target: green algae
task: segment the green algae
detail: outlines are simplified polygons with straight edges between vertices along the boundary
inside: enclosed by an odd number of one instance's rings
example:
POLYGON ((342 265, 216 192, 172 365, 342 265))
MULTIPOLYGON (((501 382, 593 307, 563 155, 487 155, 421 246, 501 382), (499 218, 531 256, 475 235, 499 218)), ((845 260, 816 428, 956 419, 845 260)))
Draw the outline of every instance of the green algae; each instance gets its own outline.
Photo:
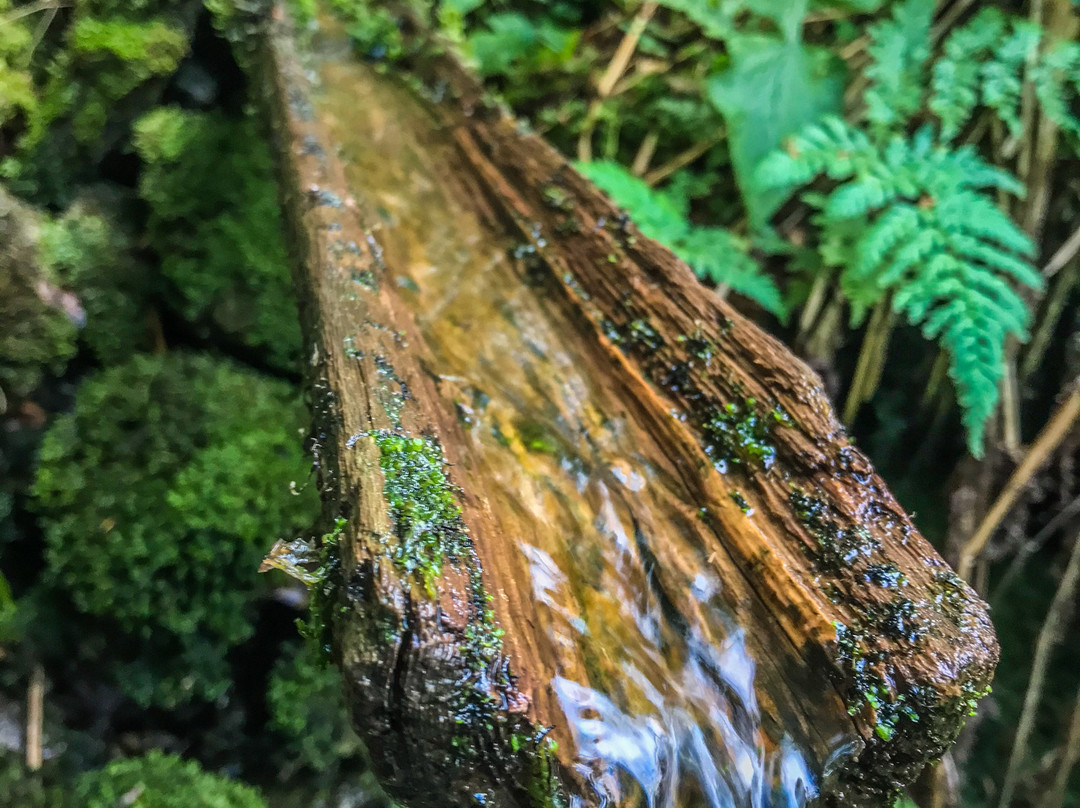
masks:
POLYGON ((815 546, 807 550, 811 558, 821 571, 833 572, 848 567, 859 558, 868 556, 880 549, 880 544, 867 529, 861 526, 841 527, 836 520, 830 506, 823 499, 806 494, 794 488, 788 497, 797 517, 815 541, 815 546))
POLYGON ((742 494, 736 490, 732 490, 729 494, 730 497, 745 515, 753 515, 753 509, 742 494))
POLYGON ((444 557, 457 558, 465 548, 465 528, 454 489, 446 475, 442 449, 434 439, 425 437, 410 437, 380 430, 371 434, 380 451, 380 466, 384 475, 384 495, 389 506, 398 543, 393 552, 393 559, 404 571, 418 576, 429 595, 434 595, 434 583, 441 573, 444 557))
POLYGON ((719 471, 725 474, 730 464, 739 464, 749 467, 771 468, 776 458, 776 449, 771 437, 774 424, 790 425, 790 421, 779 408, 763 412, 754 398, 747 398, 739 402, 730 402, 713 411, 705 420, 702 427, 706 437, 705 450, 719 471))
POLYGON ((530 452, 541 454, 555 455, 559 454, 559 445, 557 440, 543 424, 530 421, 523 421, 515 424, 519 438, 524 448, 530 452))

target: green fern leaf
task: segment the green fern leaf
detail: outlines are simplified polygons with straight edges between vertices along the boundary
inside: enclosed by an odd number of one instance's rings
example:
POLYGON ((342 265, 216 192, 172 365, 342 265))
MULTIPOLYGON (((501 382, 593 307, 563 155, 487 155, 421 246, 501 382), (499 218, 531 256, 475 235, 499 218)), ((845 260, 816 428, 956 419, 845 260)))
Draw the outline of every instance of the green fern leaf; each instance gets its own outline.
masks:
POLYGON ((1006 34, 1006 23, 1004 15, 998 9, 988 8, 982 10, 965 25, 954 30, 945 41, 942 55, 934 65, 928 107, 939 119, 943 139, 953 139, 970 118, 980 101, 981 68, 985 61, 993 57, 1006 34))
POLYGON ((927 339, 938 339, 950 355, 950 368, 973 454, 981 455, 985 422, 997 405, 1006 338, 1025 338, 1031 313, 1014 285, 1041 288, 1042 276, 1031 266, 1034 244, 986 194, 998 190, 1022 194, 1023 186, 1008 173, 986 163, 972 147, 951 148, 935 141, 932 130, 925 126, 909 138, 898 134, 878 146, 841 119, 832 119, 809 127, 763 162, 758 180, 763 186, 790 190, 824 175, 840 183, 830 193, 804 193, 802 199, 818 211, 813 221, 821 230, 822 256, 840 269, 841 288, 850 301, 857 322, 873 304, 890 295, 892 308, 920 328, 927 339))
POLYGON ((698 276, 727 287, 755 301, 768 311, 780 317, 784 317, 785 311, 780 293, 772 279, 765 275, 747 251, 746 243, 723 228, 697 227, 686 219, 686 200, 655 191, 620 165, 612 162, 577 163, 578 170, 611 197, 612 201, 630 216, 644 235, 662 243, 690 266, 698 276))
POLYGON ((1024 68, 1027 61, 1038 46, 1041 32, 1038 27, 1024 21, 1014 23, 1013 30, 1000 46, 994 59, 986 63, 982 69, 982 97, 986 106, 996 111, 999 117, 1006 125, 1011 135, 1015 138, 1021 134, 1020 105, 1024 68))
POLYGON ((706 278, 721 286, 725 286, 755 301, 768 311, 782 318, 786 310, 779 291, 772 279, 763 273, 755 260, 748 255, 746 244, 727 230, 720 228, 691 227, 682 240, 673 245, 672 250, 695 271, 699 277, 706 278))
POLYGON ((904 0, 893 7, 892 18, 881 21, 870 27, 871 42, 867 49, 872 61, 865 71, 870 84, 864 96, 867 119, 874 125, 885 130, 904 126, 922 106, 925 64, 930 55, 929 32, 935 5, 934 0, 904 0))
POLYGON ((1074 106, 1080 91, 1080 46, 1075 42, 1058 42, 1048 50, 1033 71, 1032 80, 1040 103, 1046 115, 1064 130, 1075 136, 1080 136, 1080 120, 1069 110, 1074 106))

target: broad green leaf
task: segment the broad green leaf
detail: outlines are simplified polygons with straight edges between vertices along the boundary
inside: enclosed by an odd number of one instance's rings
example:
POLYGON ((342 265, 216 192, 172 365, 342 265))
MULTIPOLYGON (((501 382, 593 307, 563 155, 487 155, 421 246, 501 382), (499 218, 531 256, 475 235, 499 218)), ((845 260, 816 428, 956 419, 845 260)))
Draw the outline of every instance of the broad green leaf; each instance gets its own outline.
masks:
POLYGON ((784 192, 760 187, 754 173, 762 159, 780 146, 783 139, 828 114, 840 112, 845 78, 843 66, 826 49, 806 46, 798 42, 762 36, 745 36, 731 42, 731 67, 707 80, 707 96, 726 119, 732 164, 754 229, 764 229, 768 217, 785 197, 784 192))

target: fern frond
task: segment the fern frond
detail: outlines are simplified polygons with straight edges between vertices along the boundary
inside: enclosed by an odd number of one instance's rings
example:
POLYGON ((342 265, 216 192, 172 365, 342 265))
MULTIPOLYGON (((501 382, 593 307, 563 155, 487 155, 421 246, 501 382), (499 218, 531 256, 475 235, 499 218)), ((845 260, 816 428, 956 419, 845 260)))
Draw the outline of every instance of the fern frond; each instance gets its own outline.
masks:
POLYGON ((791 190, 807 184, 821 173, 834 180, 851 178, 859 169, 878 163, 876 148, 865 133, 835 116, 828 116, 819 122, 806 127, 796 135, 787 139, 782 150, 776 151, 764 158, 757 168, 756 180, 761 188, 767 190, 791 190))
POLYGON ((930 55, 929 32, 935 5, 934 0, 905 0, 894 6, 891 18, 879 22, 870 27, 871 42, 867 49, 872 61, 865 72, 870 84, 864 95, 867 119, 882 130, 903 127, 922 106, 925 65, 930 55))
POLYGON ((674 252, 693 269, 698 276, 709 279, 718 285, 725 286, 757 302, 768 311, 781 318, 785 313, 785 307, 779 291, 772 279, 763 273, 755 260, 748 255, 746 245, 729 231, 721 228, 691 227, 685 237, 671 247, 674 252))
POLYGON ((957 135, 979 104, 979 92, 982 64, 995 53, 1006 33, 1005 17, 998 9, 988 8, 982 10, 966 24, 954 30, 945 41, 942 54, 933 67, 930 98, 927 106, 939 119, 943 139, 951 139, 957 135))
POLYGON ((762 163, 760 182, 787 189, 824 175, 840 182, 830 193, 805 193, 802 200, 819 211, 814 220, 821 229, 821 255, 840 270, 841 288, 851 304, 853 320, 858 321, 869 307, 889 295, 894 309, 930 339, 938 339, 950 354, 951 372, 964 413, 972 453, 981 454, 985 420, 997 404, 1005 339, 1010 335, 1025 338, 1030 314, 1014 284, 1040 288, 1043 277, 1030 265, 1035 246, 986 192, 1002 190, 1022 194, 1023 187, 1012 175, 985 162, 972 147, 951 148, 938 142, 929 126, 908 137, 898 134, 877 145, 842 120, 829 120, 807 129, 790 140, 786 151, 774 153, 762 163))
POLYGON ((995 58, 985 64, 982 69, 982 95, 984 104, 997 112, 999 117, 1006 125, 1011 135, 1015 137, 1021 135, 1020 104, 1025 64, 1039 44, 1041 32, 1038 27, 1025 21, 1017 21, 999 48, 995 58))
POLYGON ((1036 89, 1036 93, 1046 115, 1065 131, 1080 137, 1080 121, 1071 111, 1080 95, 1080 44, 1070 41, 1057 43, 1048 49, 1033 71, 1032 80, 1036 89))
POLYGON ((779 290, 748 253, 745 243, 725 229, 695 226, 685 218, 685 199, 674 199, 663 193, 654 190, 619 164, 611 162, 577 163, 578 170, 602 190, 633 219, 643 234, 662 243, 690 266, 698 276, 728 287, 760 304, 764 308, 781 318, 786 314, 779 290))
POLYGON ((657 193, 643 181, 629 172, 620 164, 607 160, 576 164, 579 171, 608 195, 616 205, 625 211, 645 235, 669 246, 684 237, 689 225, 680 208, 665 195, 657 193))

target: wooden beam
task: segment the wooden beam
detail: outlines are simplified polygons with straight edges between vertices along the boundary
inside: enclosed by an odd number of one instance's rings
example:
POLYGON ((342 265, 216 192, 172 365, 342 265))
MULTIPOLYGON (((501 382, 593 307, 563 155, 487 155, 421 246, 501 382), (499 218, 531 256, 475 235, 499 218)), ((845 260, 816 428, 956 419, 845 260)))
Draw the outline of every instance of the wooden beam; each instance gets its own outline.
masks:
POLYGON ((704 287, 668 250, 645 237, 545 141, 522 131, 449 56, 417 59, 410 77, 354 61, 346 37, 328 17, 301 47, 279 9, 267 52, 265 85, 279 148, 311 363, 318 467, 328 520, 346 519, 320 550, 326 576, 313 591, 361 733, 388 789, 409 805, 732 805, 780 804, 881 805, 951 743, 993 673, 998 648, 984 605, 926 542, 837 421, 817 376, 783 346, 704 287))

